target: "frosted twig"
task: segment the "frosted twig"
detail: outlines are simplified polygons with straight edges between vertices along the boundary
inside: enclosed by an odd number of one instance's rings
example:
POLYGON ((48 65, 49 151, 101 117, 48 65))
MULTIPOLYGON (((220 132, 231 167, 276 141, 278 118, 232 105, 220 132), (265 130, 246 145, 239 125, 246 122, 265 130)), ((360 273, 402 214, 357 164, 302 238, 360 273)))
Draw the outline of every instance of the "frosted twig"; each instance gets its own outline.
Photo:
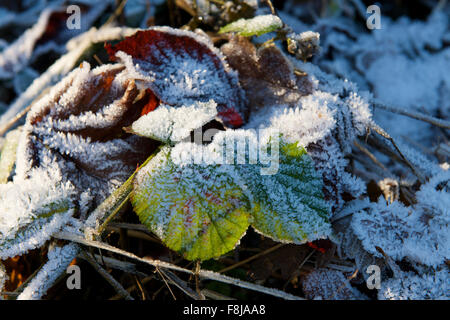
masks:
POLYGON ((403 160, 416 176, 419 180, 420 182, 424 183, 425 179, 423 175, 418 171, 416 167, 412 165, 412 164, 403 154, 397 145, 392 137, 383 129, 374 123, 373 122, 369 128, 373 130, 377 133, 386 139, 390 141, 400 156, 402 160, 403 160))
POLYGON ((375 102, 374 105, 376 107, 390 112, 406 116, 429 123, 436 126, 446 129, 450 129, 450 121, 448 121, 430 116, 414 111, 408 111, 404 109, 399 108, 390 106, 388 106, 379 102, 375 102))
MULTIPOLYGON (((58 232, 53 235, 54 238, 71 241, 87 246, 95 247, 106 250, 155 267, 163 268, 194 275, 193 271, 175 265, 167 262, 146 258, 141 258, 131 253, 98 241, 88 240, 83 238, 76 234, 65 232, 58 232)), ((233 278, 212 271, 200 270, 198 275, 202 278, 213 280, 237 286, 243 288, 267 294, 273 296, 288 300, 304 300, 304 299, 276 289, 270 288, 233 278)))
MULTIPOLYGON (((122 261, 109 257, 100 256, 99 254, 94 254, 93 256, 97 262, 100 261, 104 265, 110 268, 120 270, 124 272, 141 276, 145 277, 149 276, 148 275, 142 272, 136 270, 136 268, 135 264, 130 262, 124 261, 122 261)), ((85 259, 85 257, 82 253, 78 256, 83 259, 85 259)))
POLYGON ((26 115, 33 105, 33 103, 30 103, 30 105, 24 109, 11 119, 3 125, 0 129, 0 136, 2 136, 11 128, 21 119, 26 115))
POLYGON ((62 274, 64 273, 71 262, 77 255, 79 248, 74 242, 61 247, 56 247, 49 250, 47 262, 25 288, 22 293, 18 296, 17 300, 39 300, 62 274))
POLYGON ((101 267, 98 263, 91 255, 84 251, 81 254, 85 260, 87 260, 94 269, 113 287, 115 291, 125 299, 128 300, 134 300, 128 292, 123 288, 121 284, 110 275, 106 270, 101 267))

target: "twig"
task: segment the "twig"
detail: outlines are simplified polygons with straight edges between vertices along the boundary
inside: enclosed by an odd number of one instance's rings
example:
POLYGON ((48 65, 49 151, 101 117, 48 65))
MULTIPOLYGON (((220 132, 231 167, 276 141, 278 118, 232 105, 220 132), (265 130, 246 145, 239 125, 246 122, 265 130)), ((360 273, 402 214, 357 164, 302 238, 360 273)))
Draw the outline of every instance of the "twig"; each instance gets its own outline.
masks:
MULTIPOLYGON (((102 260, 105 266, 111 268, 123 271, 124 272, 141 276, 146 277, 149 275, 142 272, 138 271, 137 272, 136 266, 135 264, 130 262, 124 261, 122 261, 109 257, 100 256, 99 254, 95 254, 93 255, 92 255, 96 261, 102 260)), ((80 258, 84 259, 84 255, 79 255, 80 258)))
POLYGON ((404 109, 399 108, 390 106, 388 106, 379 102, 375 102, 374 105, 376 107, 390 112, 406 116, 429 123, 436 126, 446 129, 450 129, 450 121, 448 121, 430 116, 414 111, 408 111, 404 109))
POLYGON ((143 285, 140 280, 135 274, 134 277, 134 278, 138 288, 141 293, 142 297, 142 300, 147 300, 147 294, 145 289, 144 289, 143 285))
POLYGON ((245 264, 260 257, 270 253, 286 245, 285 243, 280 243, 259 253, 252 256, 237 263, 222 269, 219 271, 217 272, 220 273, 224 273, 235 268, 245 264))
POLYGON ((208 289, 202 289, 201 291, 204 296, 214 300, 237 300, 234 298, 232 298, 216 292, 208 289))
POLYGON ((115 291, 125 299, 128 300, 134 300, 131 296, 123 287, 120 283, 116 280, 104 269, 103 269, 91 255, 85 251, 84 251, 80 254, 82 254, 84 259, 88 261, 95 270, 113 287, 115 291))
POLYGON ((165 284, 169 290, 174 300, 177 300, 176 297, 171 289, 171 288, 167 282, 166 279, 164 275, 159 268, 160 267, 156 267, 156 270, 160 275, 165 284))
POLYGON ((300 271, 309 258, 315 253, 315 252, 314 248, 305 258, 298 267, 291 275, 288 280, 287 280, 283 286, 283 290, 285 290, 287 286, 292 280, 295 277, 299 275, 300 271))
POLYGON ((11 128, 28 113, 31 108, 32 108, 33 104, 34 103, 30 103, 30 105, 21 111, 15 116, 4 124, 0 129, 0 136, 2 136, 11 128))
POLYGON ((48 256, 48 260, 45 264, 33 278, 17 298, 17 300, 40 300, 42 297, 64 273, 72 260, 77 256, 79 248, 75 243, 70 243, 60 248, 56 247, 49 251, 48 256), (59 250, 56 255, 54 250, 59 250))
POLYGON ((121 15, 125 6, 127 2, 127 0, 122 0, 120 4, 118 5, 116 9, 113 13, 107 20, 103 25, 103 27, 110 25, 111 23, 121 15))
POLYGON ((402 159, 412 171, 414 173, 421 183, 425 183, 425 178, 411 163, 403 154, 392 137, 383 129, 374 123, 373 123, 370 128, 383 137, 391 142, 394 147, 402 159))
MULTIPOLYGON (((146 258, 141 258, 133 254, 101 242, 85 239, 76 234, 65 232, 58 232, 53 235, 54 238, 71 241, 87 246, 97 247, 129 258, 155 267, 158 267, 181 272, 193 275, 193 271, 163 261, 146 258)), ((202 278, 221 282, 234 285, 239 287, 263 293, 273 296, 288 300, 304 300, 303 298, 281 291, 277 289, 269 288, 259 285, 237 279, 214 272, 206 270, 200 270, 198 275, 202 278)))
POLYGON ((170 282, 176 286, 187 295, 194 299, 195 300, 205 300, 205 297, 200 292, 200 294, 196 292, 187 286, 186 282, 182 280, 173 273, 171 271, 167 270, 160 269, 160 272, 164 274, 167 279, 171 281, 170 282))
MULTIPOLYGON (((140 281, 142 285, 146 284, 146 283, 155 278, 153 275, 146 277, 140 281)), ((130 293, 137 289, 137 285, 132 285, 125 290, 130 293)), ((117 300, 121 299, 121 295, 118 294, 114 296, 110 298, 108 299, 110 300, 117 300)))
POLYGON ((354 143, 357 148, 365 154, 377 165, 385 171, 389 173, 389 171, 369 150, 358 142, 358 141, 355 140, 354 143))
POLYGON ((278 15, 271 1, 272 0, 263 0, 269 7, 271 11, 272 15, 278 15))

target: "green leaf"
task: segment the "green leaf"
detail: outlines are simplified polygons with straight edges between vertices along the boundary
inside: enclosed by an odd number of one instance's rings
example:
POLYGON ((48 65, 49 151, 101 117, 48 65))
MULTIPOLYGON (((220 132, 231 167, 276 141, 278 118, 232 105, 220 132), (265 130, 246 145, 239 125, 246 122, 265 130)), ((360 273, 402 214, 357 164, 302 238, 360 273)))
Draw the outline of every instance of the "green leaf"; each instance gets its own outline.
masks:
POLYGON ((159 237, 168 247, 183 254, 186 259, 193 260, 205 260, 221 256, 234 248, 249 226, 249 200, 242 190, 237 184, 232 167, 217 165, 203 165, 192 163, 182 163, 178 161, 176 155, 182 154, 184 146, 189 144, 179 144, 173 148, 165 147, 143 168, 137 173, 131 200, 140 221, 159 237))
POLYGON ((232 162, 236 164, 235 169, 245 182, 245 184, 252 196, 252 226, 261 233, 277 241, 295 243, 299 244, 331 236, 331 228, 328 219, 329 207, 323 197, 322 189, 323 185, 322 179, 315 169, 314 163, 304 148, 287 141, 277 132, 270 131, 257 137, 255 132, 247 130, 219 132, 214 138, 215 151, 227 159, 231 150, 237 150, 236 155, 232 162), (255 145, 258 145, 258 161, 255 160, 255 145), (244 141, 248 141, 249 148, 243 148, 244 141), (236 146, 230 145, 230 141, 234 141, 236 146))
POLYGON ((216 134, 212 143, 206 146, 186 142, 177 144, 174 148, 167 146, 137 174, 132 195, 132 204, 142 223, 159 236, 168 247, 183 254, 189 260, 205 260, 219 256, 233 249, 250 224, 258 231, 274 240, 299 244, 331 236, 331 226, 328 220, 329 207, 323 198, 322 188, 323 184, 321 176, 316 172, 312 159, 307 155, 306 150, 295 143, 288 142, 278 133, 269 132, 258 139, 254 130, 226 130, 216 134))
POLYGON ((251 36, 255 35, 259 36, 267 33, 275 31, 281 28, 283 24, 280 18, 274 15, 263 15, 248 19, 240 19, 225 26, 220 29, 219 33, 235 32, 243 36, 251 36))
POLYGON ((277 173, 272 175, 261 175, 259 170, 255 170, 259 166, 239 166, 238 171, 242 174, 253 197, 254 201, 253 209, 251 213, 253 218, 252 226, 261 233, 277 241, 301 244, 306 242, 328 237, 331 233, 331 226, 328 220, 329 207, 323 198, 322 188, 323 184, 321 177, 315 170, 313 161, 307 154, 305 149, 297 146, 297 143, 288 143, 280 139, 279 166, 277 173))

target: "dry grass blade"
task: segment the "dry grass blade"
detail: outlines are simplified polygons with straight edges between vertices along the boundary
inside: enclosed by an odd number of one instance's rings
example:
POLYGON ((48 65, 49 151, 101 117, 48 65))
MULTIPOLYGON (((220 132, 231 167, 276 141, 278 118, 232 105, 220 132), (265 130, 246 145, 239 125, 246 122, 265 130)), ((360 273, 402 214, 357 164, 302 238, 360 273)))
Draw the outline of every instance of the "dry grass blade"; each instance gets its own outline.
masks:
POLYGON ((156 270, 161 277, 171 294, 174 300, 177 300, 176 297, 173 292, 170 286, 167 281, 165 276, 161 271, 158 266, 157 268, 156 266, 156 270))
POLYGON ((405 163, 412 171, 414 173, 421 183, 424 183, 426 179, 425 178, 417 169, 404 155, 401 151, 393 138, 383 129, 377 125, 376 124, 372 124, 371 129, 373 130, 380 135, 391 142, 395 149, 397 151, 401 158, 405 163))
POLYGON ((103 269, 91 255, 85 251, 83 251, 82 254, 84 259, 88 261, 95 270, 113 287, 115 291, 125 299, 128 300, 134 300, 131 296, 123 287, 120 283, 116 280, 104 269, 103 269))
POLYGON ((404 109, 399 108, 385 105, 379 102, 377 102, 373 105, 378 108, 394 113, 410 117, 411 118, 429 123, 436 126, 446 129, 450 129, 450 121, 448 121, 423 114, 418 112, 412 111, 408 111, 404 109))

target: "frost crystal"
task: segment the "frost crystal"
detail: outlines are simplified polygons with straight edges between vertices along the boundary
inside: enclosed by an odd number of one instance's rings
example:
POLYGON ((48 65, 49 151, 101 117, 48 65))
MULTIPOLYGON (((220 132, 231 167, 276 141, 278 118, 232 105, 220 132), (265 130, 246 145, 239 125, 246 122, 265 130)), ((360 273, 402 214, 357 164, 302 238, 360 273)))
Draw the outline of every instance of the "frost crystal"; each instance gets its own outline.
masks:
POLYGON ((381 288, 378 293, 378 300, 426 300, 430 299, 435 300, 447 300, 450 296, 450 274, 447 268, 439 271, 435 271, 428 274, 421 275, 417 275, 411 272, 409 273, 402 273, 398 278, 394 278, 381 282, 381 288))
POLYGON ((36 300, 41 299, 51 287, 60 275, 64 273, 69 265, 76 256, 79 250, 78 245, 71 243, 61 247, 54 247, 49 249, 48 256, 48 261, 26 287, 16 300, 36 300))
POLYGON ((51 173, 51 175, 41 169, 32 171, 30 178, 23 181, 19 180, 5 184, 0 184, 0 259, 4 259, 25 253, 29 250, 37 248, 43 245, 51 236, 55 232, 62 228, 72 216, 75 211, 75 206, 73 202, 76 194, 74 188, 70 182, 61 183, 61 176, 56 170, 51 173))
POLYGON ((347 278, 341 272, 324 268, 320 268, 313 271, 304 278, 302 283, 303 291, 308 299, 335 300, 351 300, 362 299, 361 295, 356 290, 352 288, 347 278))
POLYGON ((372 203, 368 209, 354 213, 351 225, 355 233, 362 242, 365 249, 375 255, 380 256, 375 247, 380 247, 389 256, 396 260, 400 260, 406 257, 413 261, 430 266, 440 265, 450 258, 449 222, 450 218, 450 198, 448 194, 449 172, 445 171, 425 184, 417 194, 417 204, 411 207, 406 207, 398 201, 387 206, 382 198, 376 203, 372 203))

